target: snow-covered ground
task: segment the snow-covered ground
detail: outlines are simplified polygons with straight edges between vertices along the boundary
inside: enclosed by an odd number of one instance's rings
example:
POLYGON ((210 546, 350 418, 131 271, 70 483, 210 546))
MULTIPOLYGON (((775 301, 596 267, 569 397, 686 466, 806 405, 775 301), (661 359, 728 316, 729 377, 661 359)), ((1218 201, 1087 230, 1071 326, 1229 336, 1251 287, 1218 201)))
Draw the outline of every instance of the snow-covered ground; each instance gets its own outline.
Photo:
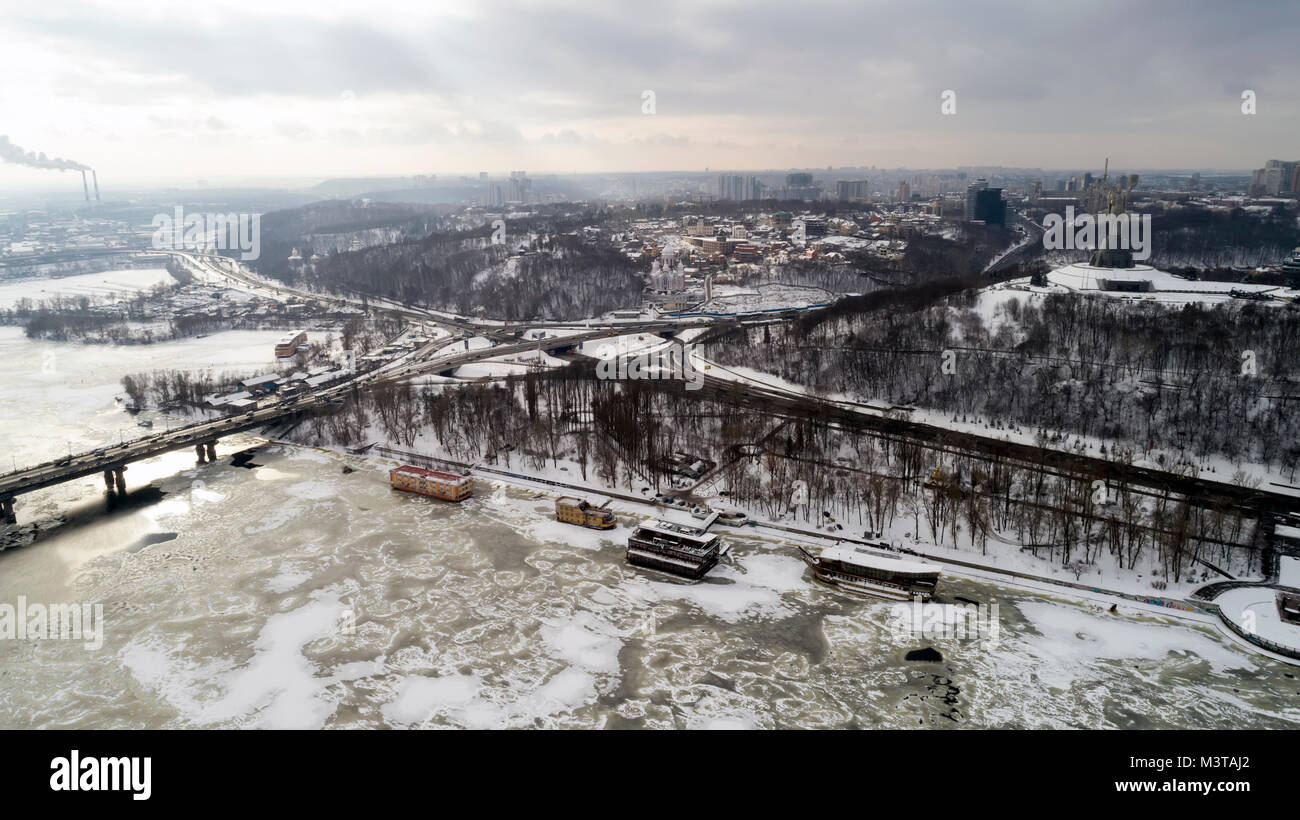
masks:
POLYGON ((812 306, 829 304, 835 300, 835 296, 824 289, 808 286, 800 286, 785 284, 764 284, 752 289, 723 294, 715 294, 712 299, 693 308, 690 312, 729 314, 805 309, 812 306))
MULTIPOLYGON (((1271 492, 1300 497, 1300 489, 1292 485, 1288 472, 1255 463, 1237 463, 1225 457, 1212 455, 1195 458, 1195 464, 1186 463, 1184 455, 1159 449, 1139 453, 1132 463, 1137 466, 1168 470, 1176 463, 1188 475, 1229 483, 1239 470, 1247 481, 1257 481, 1271 492)), ((991 420, 971 415, 965 420, 954 417, 951 413, 920 408, 906 410, 909 420, 934 426, 1027 445, 1036 445, 1036 430, 1030 426, 1009 425, 1003 421, 1001 427, 991 426, 991 420)), ((801 396, 815 395, 810 389, 768 373, 741 366, 723 366, 706 359, 692 348, 691 361, 696 368, 718 378, 756 384, 801 396)), ((1097 437, 1067 434, 1059 443, 1045 445, 1062 451, 1082 453, 1100 457, 1103 445, 1109 452, 1117 443, 1097 437)), ((1004 289, 981 294, 980 309, 987 322, 994 326, 1001 321, 1001 310, 1004 303, 1021 294, 1004 289)), ((887 400, 871 401, 840 392, 817 394, 821 398, 851 406, 868 412, 884 410, 892 405, 887 400)))
MULTIPOLYGON (((1300 490, 1290 483, 1290 472, 1251 462, 1237 463, 1225 457, 1214 455, 1195 457, 1194 464, 1183 460, 1193 456, 1160 449, 1138 452, 1132 462, 1134 466, 1156 469, 1172 469, 1176 463, 1184 476, 1231 483, 1239 470, 1247 481, 1257 481, 1271 492, 1300 498, 1300 490)), ((909 414, 909 420, 944 428, 1029 445, 1036 445, 1036 430, 1027 426, 993 427, 988 419, 971 416, 964 421, 946 412, 914 408, 909 414)), ((1093 436, 1067 434, 1058 442, 1045 444, 1048 448, 1100 457, 1103 445, 1110 452, 1118 442, 1093 436)))
POLYGON ((652 353, 672 345, 671 341, 649 332, 642 332, 586 341, 577 346, 582 354, 604 360, 616 357, 626 357, 652 353))
MULTIPOLYGON (((1278 591, 1272 587, 1238 587, 1224 592, 1214 599, 1224 617, 1230 620, 1246 632, 1277 645, 1300 651, 1300 625, 1283 621, 1279 614, 1277 601, 1278 591)), ((1279 560, 1279 585, 1300 588, 1300 559, 1286 555, 1279 560)))
POLYGON ((562 367, 566 362, 548 354, 544 351, 531 350, 488 359, 481 362, 462 366, 456 369, 455 376, 465 379, 480 378, 496 378, 512 375, 518 375, 542 367, 562 367))
POLYGON ((27 298, 36 303, 58 297, 89 297, 93 302, 122 297, 130 297, 159 285, 174 285, 177 281, 164 269, 138 269, 134 270, 118 270, 56 278, 25 279, 0 283, 0 309, 13 309, 20 299, 27 298))
POLYGON ((831 235, 833 236, 820 237, 816 239, 816 245, 821 246, 832 246, 842 250, 860 250, 872 248, 878 244, 888 245, 888 241, 876 240, 852 236, 840 235, 831 235))
POLYGON ((0 394, 0 419, 5 424, 0 439, 6 442, 4 470, 39 462, 64 452, 91 449, 122 437, 131 438, 142 435, 133 418, 124 412, 114 398, 123 392, 122 376, 158 370, 209 371, 215 374, 252 375, 278 367, 273 348, 284 331, 231 331, 146 345, 102 346, 27 339, 20 327, 0 327, 0 382, 6 386, 0 394), (41 424, 31 424, 31 412, 41 412, 41 424))
POLYGON ((1298 293, 1280 286, 1210 281, 1188 280, 1146 265, 1137 264, 1132 268, 1100 268, 1084 263, 1076 263, 1051 270, 1047 275, 1048 281, 1070 291, 1101 294, 1110 297, 1179 304, 1198 302, 1210 304, 1231 300, 1230 290, 1268 294, 1277 297, 1294 298, 1298 293), (1127 281, 1149 281, 1153 290, 1148 292, 1137 292, 1102 290, 1100 279, 1127 281))
MULTIPOLYGON (((908 548, 930 555, 1101 587, 1130 594, 1165 596, 1186 596, 1205 583, 1219 579, 1213 573, 1189 572, 1178 582, 1160 576, 1153 567, 1140 567, 1132 571, 1119 568, 1113 561, 1103 561, 1078 573, 1023 551, 1018 544, 993 537, 988 547, 988 555, 983 555, 964 533, 961 549, 948 545, 938 546, 924 537, 926 523, 921 520, 921 532, 917 532, 911 519, 900 516, 886 538, 908 548)), ((954 430, 1031 445, 1035 444, 1035 431, 1027 428, 993 428, 984 420, 972 417, 967 421, 959 421, 944 413, 922 410, 907 411, 909 420, 954 430)), ((722 366, 705 359, 692 349, 692 365, 711 376, 744 383, 751 383, 801 396, 810 395, 808 389, 773 375, 738 366, 722 366)), ((1203 458, 1196 467, 1186 466, 1186 470, 1210 479, 1229 482, 1238 466, 1223 458, 1203 458)), ((1071 436, 1054 446, 1058 449, 1100 456, 1100 448, 1115 443, 1079 436, 1071 436)), ((1241 467, 1248 475, 1266 484, 1272 491, 1300 496, 1300 491, 1272 483, 1285 477, 1267 470, 1263 465, 1248 464, 1241 467)), ((887 411, 887 403, 863 405, 842 394, 829 394, 822 397, 868 413, 887 411)), ((1134 460, 1137 465, 1159 468, 1158 452, 1152 451, 1134 460)))

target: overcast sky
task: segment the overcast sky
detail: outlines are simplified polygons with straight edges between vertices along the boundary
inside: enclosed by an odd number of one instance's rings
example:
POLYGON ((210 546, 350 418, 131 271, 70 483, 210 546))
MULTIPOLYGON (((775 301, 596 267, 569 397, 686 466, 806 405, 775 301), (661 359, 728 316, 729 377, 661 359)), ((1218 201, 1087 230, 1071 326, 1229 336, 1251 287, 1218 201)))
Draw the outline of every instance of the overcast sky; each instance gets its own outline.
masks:
MULTIPOLYGON (((19 146, 97 167, 102 183, 153 178, 191 184, 198 179, 506 171, 550 172, 862 165, 925 167, 989 164, 1067 168, 1099 167, 1106 155, 1116 168, 1256 168, 1269 158, 1300 159, 1300 3, 1170 0, 1087 3, 893 0, 889 2, 544 2, 277 2, 273 0, 81 3, 24 3, 0 15, 0 132, 19 146), (1257 115, 1241 114, 1244 89, 1257 92, 1257 115), (956 115, 941 114, 941 92, 956 91, 956 115), (645 90, 654 91, 655 114, 642 114, 645 90)), ((59 173, 1 164, 0 185, 27 186, 59 173)))

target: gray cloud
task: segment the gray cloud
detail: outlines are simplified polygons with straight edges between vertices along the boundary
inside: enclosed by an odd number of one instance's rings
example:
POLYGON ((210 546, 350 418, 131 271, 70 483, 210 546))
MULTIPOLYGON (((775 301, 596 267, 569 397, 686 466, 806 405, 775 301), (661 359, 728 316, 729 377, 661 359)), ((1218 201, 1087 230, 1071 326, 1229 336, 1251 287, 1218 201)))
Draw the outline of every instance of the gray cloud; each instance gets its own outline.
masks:
MULTIPOLYGON (((1094 0, 1087 4, 946 1, 758 3, 580 4, 485 2, 459 15, 394 16, 377 11, 362 17, 332 19, 220 16, 199 25, 183 15, 141 19, 85 7, 69 14, 10 16, 6 26, 72 61, 94 58, 122 68, 133 84, 219 103, 274 97, 356 102, 392 95, 427 99, 437 111, 400 111, 373 123, 311 123, 318 138, 340 131, 395 144, 491 145, 605 143, 604 123, 645 124, 645 136, 618 139, 625 144, 744 146, 783 144, 847 142, 864 133, 928 134, 982 151, 1000 150, 1007 134, 1071 144, 1090 135, 1109 140, 1130 131, 1145 145, 1157 140, 1184 143, 1189 133, 1225 147, 1241 139, 1240 91, 1249 87, 1260 94, 1260 113, 1240 161, 1262 141, 1286 144, 1300 126, 1300 51, 1292 42, 1300 24, 1300 3, 1094 0), (939 93, 948 88, 958 92, 958 116, 939 116, 939 93), (639 119, 642 89, 656 92, 658 117, 639 119), (658 143, 664 130, 674 132, 683 144, 658 143)), ((129 99, 132 87, 94 92, 117 102, 129 99)), ((287 138, 304 134, 277 117, 272 129, 287 138)), ((242 125, 223 114, 224 134, 237 139, 242 125)), ((1131 159, 1132 163, 1158 165, 1160 154, 1131 159)))

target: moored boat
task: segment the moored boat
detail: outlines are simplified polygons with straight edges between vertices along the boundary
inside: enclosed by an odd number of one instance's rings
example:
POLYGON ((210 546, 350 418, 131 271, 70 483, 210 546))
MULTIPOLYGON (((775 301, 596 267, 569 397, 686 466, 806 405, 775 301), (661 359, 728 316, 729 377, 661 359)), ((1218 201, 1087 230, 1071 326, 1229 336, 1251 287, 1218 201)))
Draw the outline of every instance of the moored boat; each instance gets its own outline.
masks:
POLYGON ((590 528, 604 530, 611 529, 616 526, 616 522, 611 511, 593 505, 586 501, 570 496, 561 496, 555 501, 556 518, 560 521, 590 528))
POLYGON ((472 480, 470 476, 456 474, 440 470, 431 470, 407 465, 390 470, 390 484, 393 488, 455 502, 460 502, 472 496, 472 480))
POLYGON ((702 578, 727 551, 718 535, 707 532, 707 527, 701 527, 660 519, 643 522, 628 539, 626 558, 629 563, 694 579, 702 578))
POLYGON ((837 546, 824 548, 818 551, 800 545, 801 558, 812 567, 818 580, 861 594, 893 600, 910 600, 918 596, 923 601, 929 601, 933 595, 940 575, 939 567, 923 561, 897 558, 861 548, 837 546))

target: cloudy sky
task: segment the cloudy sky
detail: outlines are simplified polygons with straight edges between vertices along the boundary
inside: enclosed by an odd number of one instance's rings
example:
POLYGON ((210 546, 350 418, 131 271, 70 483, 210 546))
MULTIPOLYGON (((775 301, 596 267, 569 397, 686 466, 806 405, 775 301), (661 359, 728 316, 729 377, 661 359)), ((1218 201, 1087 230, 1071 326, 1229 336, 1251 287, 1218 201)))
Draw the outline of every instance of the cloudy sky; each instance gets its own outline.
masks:
MULTIPOLYGON (((1096 167, 1107 156, 1121 168, 1255 168, 1268 159, 1300 156, 1300 2, 1092 1, 1088 3, 902 0, 849 2, 689 0, 680 3, 518 0, 371 2, 215 0, 177 5, 139 0, 76 3, 17 3, 0 16, 0 129, 15 145, 95 166, 102 180, 170 181, 492 171, 552 172, 863 165, 923 167, 994 164, 1059 168, 1096 167), (941 93, 956 92, 956 115, 941 114, 941 93), (1241 94, 1254 90, 1258 113, 1243 116, 1241 94), (644 91, 654 91, 654 114, 643 113, 644 91)), ((30 186, 59 173, 0 163, 0 186, 30 186)))

